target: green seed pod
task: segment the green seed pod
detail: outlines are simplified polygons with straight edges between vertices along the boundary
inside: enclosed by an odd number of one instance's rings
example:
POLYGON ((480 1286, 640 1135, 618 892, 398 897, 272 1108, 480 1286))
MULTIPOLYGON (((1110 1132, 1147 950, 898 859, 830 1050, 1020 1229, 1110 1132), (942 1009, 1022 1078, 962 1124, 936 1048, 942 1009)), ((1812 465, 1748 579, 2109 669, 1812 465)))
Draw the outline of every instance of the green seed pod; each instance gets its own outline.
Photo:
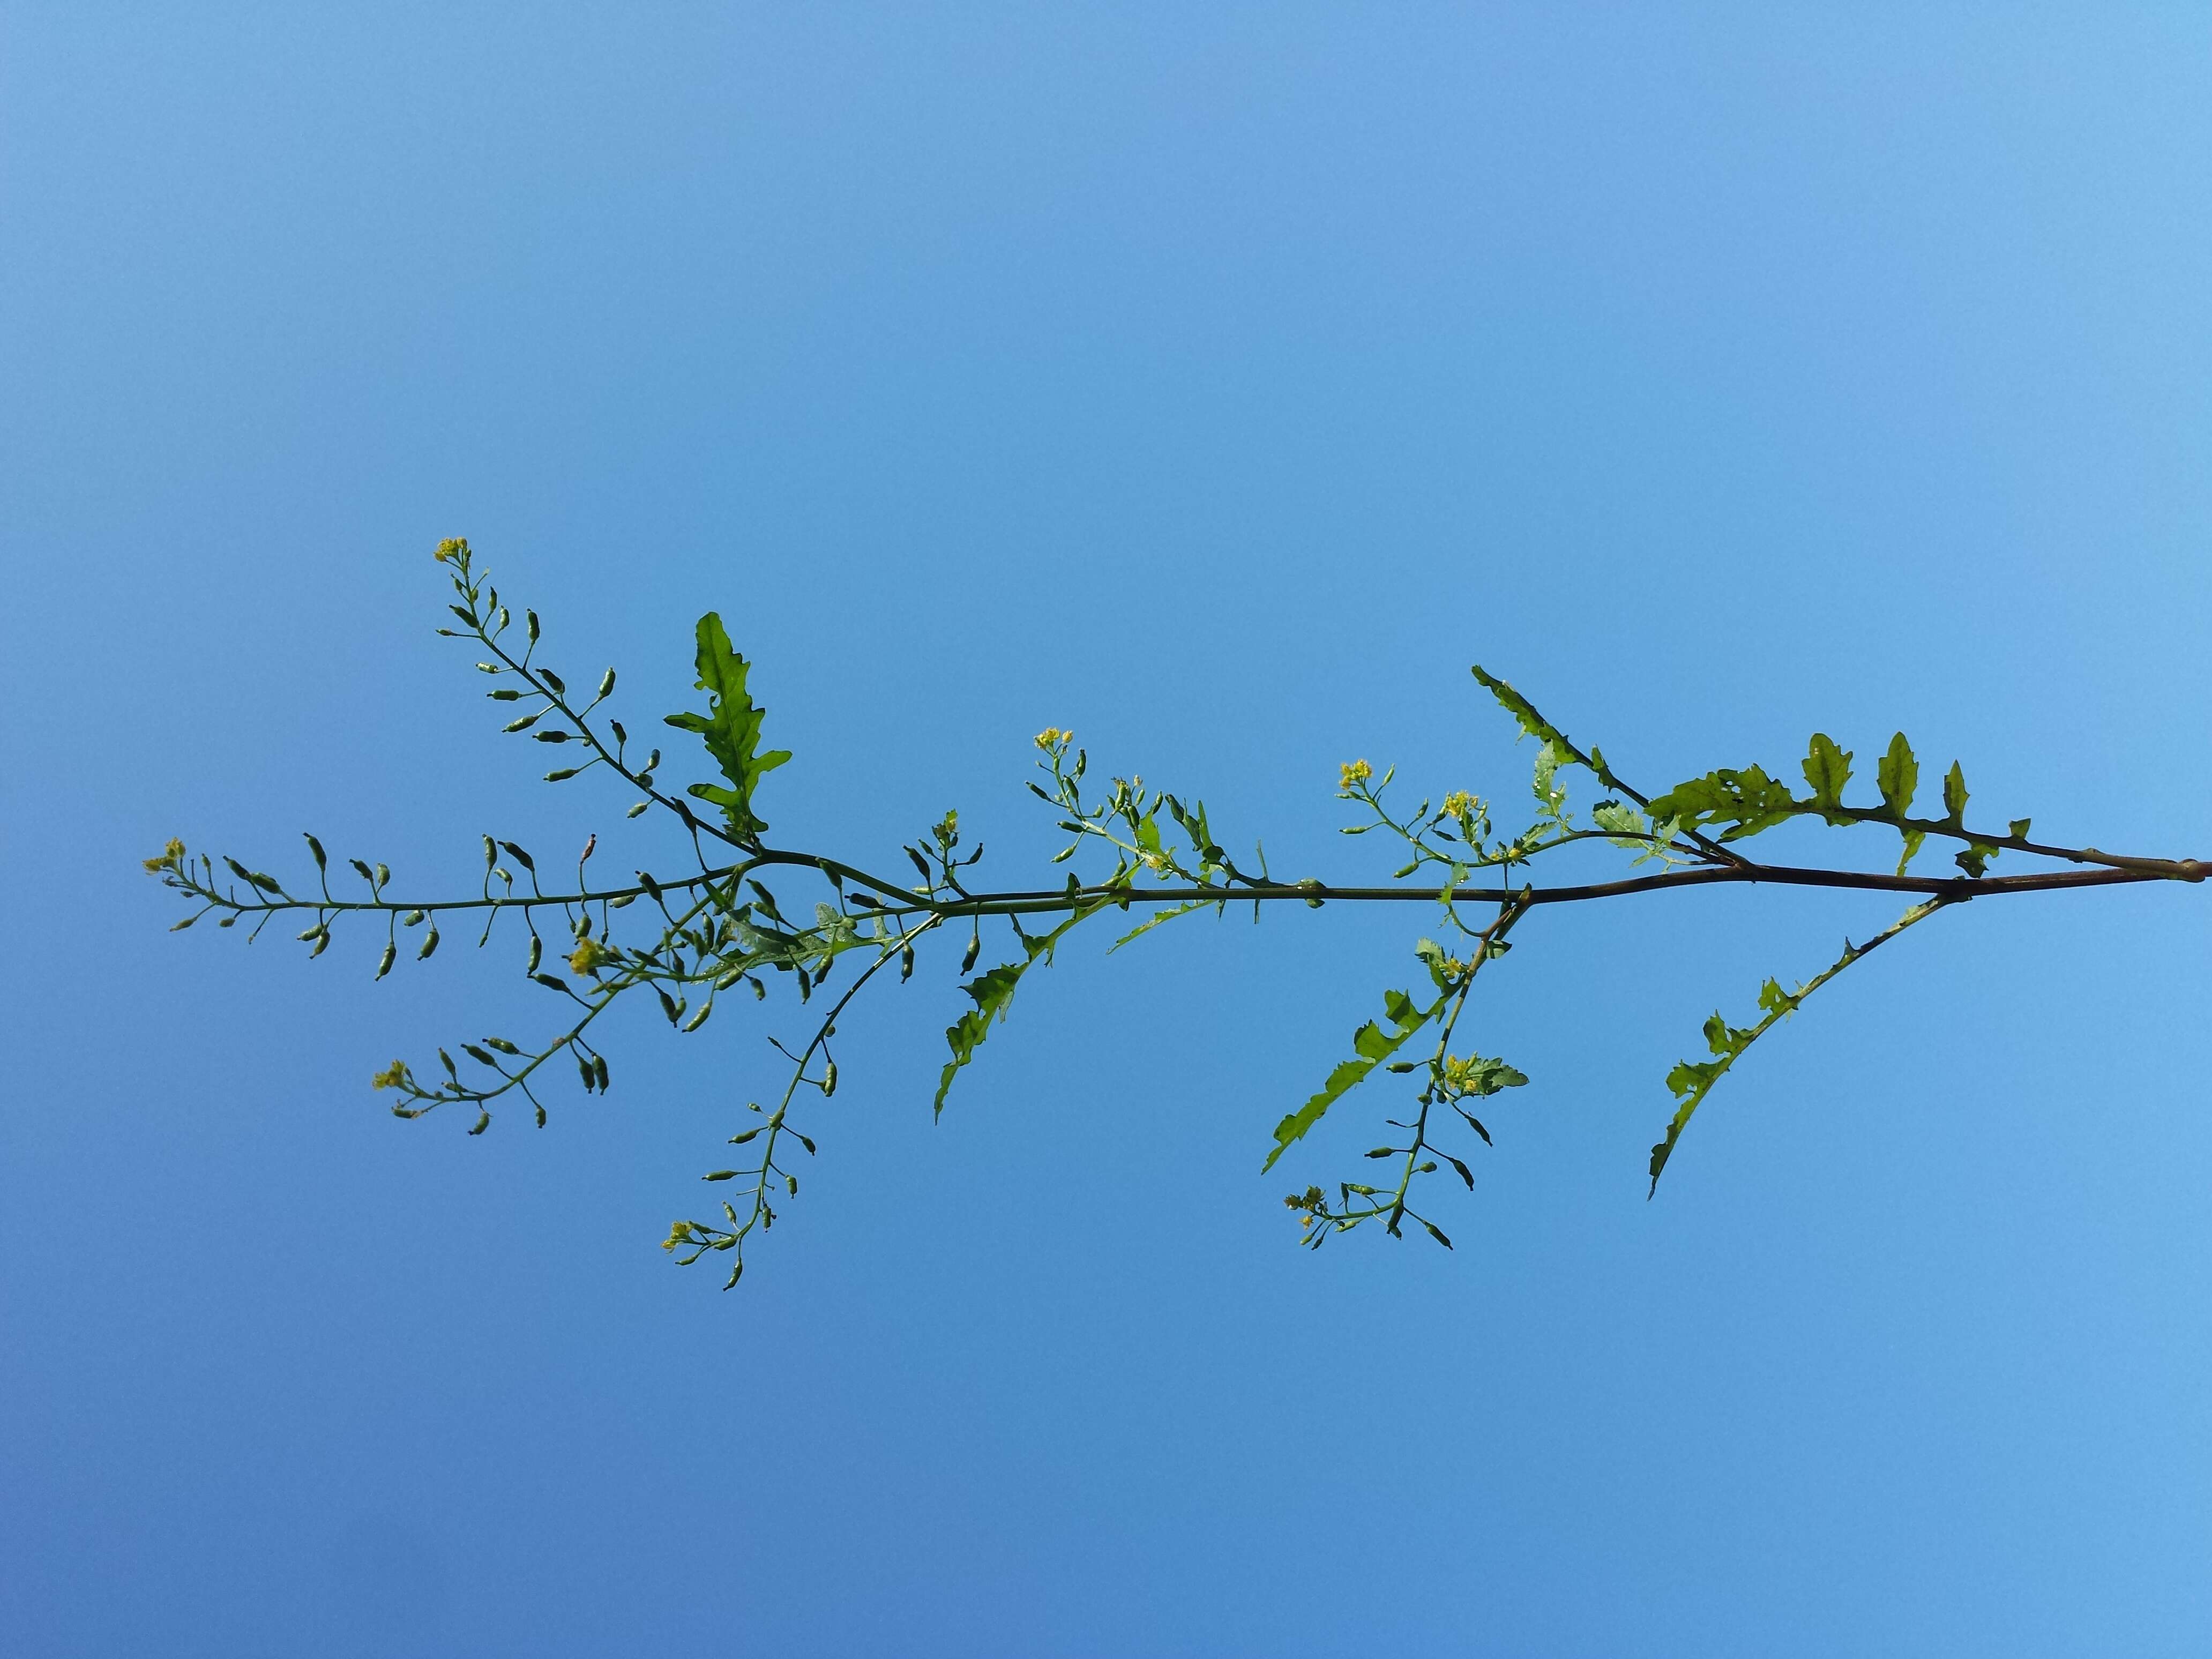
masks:
POLYGON ((381 954, 374 978, 380 980, 389 973, 396 960, 396 945, 388 942, 381 954))
POLYGON ((533 933, 528 950, 526 971, 528 975, 535 975, 542 961, 543 940, 533 933))
POLYGON ((597 691, 597 697, 603 699, 611 695, 616 683, 616 671, 611 666, 605 672, 597 691))
POLYGON ((302 832, 319 871, 326 868, 327 860, 324 848, 316 837, 311 833, 302 832))
POLYGON ((529 641, 533 646, 540 637, 540 626, 538 616, 534 610, 526 610, 526 635, 529 641))
POLYGON ((822 1085, 822 1092, 825 1098, 834 1095, 838 1082, 838 1071, 834 1060, 825 1060, 824 1075, 822 1085))
POLYGON ((599 1092, 605 1093, 610 1086, 610 1073, 607 1062, 603 1055, 594 1055, 592 1062, 599 1092))
POLYGON ((901 957, 901 982, 909 980, 915 966, 915 955, 912 944, 902 947, 901 957))
POLYGON ((973 934, 963 957, 960 969, 961 974, 965 975, 973 969, 980 953, 980 933, 973 934))
POLYGON ((436 926, 433 921, 425 936, 417 954, 417 960, 428 959, 438 947, 440 937, 436 926))

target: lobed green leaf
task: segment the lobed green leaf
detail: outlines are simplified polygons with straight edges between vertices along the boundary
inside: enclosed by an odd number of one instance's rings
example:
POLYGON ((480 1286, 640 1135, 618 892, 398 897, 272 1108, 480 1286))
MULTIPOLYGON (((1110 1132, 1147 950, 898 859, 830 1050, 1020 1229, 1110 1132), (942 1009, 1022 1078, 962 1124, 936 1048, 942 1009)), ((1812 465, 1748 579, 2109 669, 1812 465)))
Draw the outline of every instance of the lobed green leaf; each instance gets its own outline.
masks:
POLYGON ((709 706, 706 714, 687 712, 665 716, 666 724, 700 734, 729 787, 700 783, 689 786, 690 795, 721 808, 732 833, 746 840, 757 838, 768 826, 753 808, 752 798, 760 777, 792 758, 788 750, 757 750, 765 710, 753 703, 747 688, 748 661, 734 651, 718 613, 708 612, 696 624, 697 689, 709 692, 709 706))
POLYGON ((1448 999, 1443 998, 1424 1009, 1404 991, 1392 990, 1384 993, 1385 1012, 1392 1029, 1388 1031, 1373 1021, 1363 1024, 1354 1035, 1353 1046, 1357 1058, 1340 1063, 1331 1073, 1322 1088, 1297 1111, 1285 1116, 1274 1130, 1275 1145, 1263 1164, 1263 1173, 1324 1115, 1333 1103, 1361 1082, 1414 1034, 1442 1012, 1448 999))

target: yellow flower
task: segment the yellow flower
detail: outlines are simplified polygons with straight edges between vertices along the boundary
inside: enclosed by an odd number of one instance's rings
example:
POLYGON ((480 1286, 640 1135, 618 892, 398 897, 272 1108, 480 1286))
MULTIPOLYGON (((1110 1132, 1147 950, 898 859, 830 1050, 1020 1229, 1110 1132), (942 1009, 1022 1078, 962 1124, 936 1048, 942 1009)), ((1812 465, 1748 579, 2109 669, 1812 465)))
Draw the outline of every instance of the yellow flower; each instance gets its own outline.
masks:
POLYGON ((163 854, 157 857, 143 860, 144 868, 149 872, 179 869, 186 849, 181 841, 173 837, 167 842, 163 854))
POLYGON ((378 1090, 405 1087, 409 1080, 407 1066, 404 1060, 395 1060, 388 1068, 375 1074, 372 1079, 373 1086, 378 1090))
POLYGON ((613 953, 595 939, 586 938, 580 941, 575 950, 568 959, 572 970, 580 974, 594 974, 601 965, 612 959, 613 953))
POLYGON ((1443 804, 1444 812, 1452 817, 1463 819, 1473 817, 1478 805, 1477 799, 1466 791, 1455 791, 1447 795, 1443 804))
POLYGON ((1364 758, 1342 765, 1340 769, 1340 789, 1349 793, 1357 785, 1364 782, 1372 776, 1372 768, 1364 758))
POLYGON ((440 542, 434 552, 434 558, 441 562, 453 560, 465 562, 468 557, 471 550, 465 538, 446 538, 440 542))
POLYGON ((1054 726, 1048 726, 1036 735, 1035 739, 1036 746, 1048 752, 1065 745, 1072 738, 1072 732, 1054 726))
POLYGON ((1481 1081, 1484 1066, 1479 1057, 1470 1056, 1466 1058, 1447 1057, 1443 1068, 1443 1080, 1448 1088, 1459 1094, 1472 1092, 1481 1081))

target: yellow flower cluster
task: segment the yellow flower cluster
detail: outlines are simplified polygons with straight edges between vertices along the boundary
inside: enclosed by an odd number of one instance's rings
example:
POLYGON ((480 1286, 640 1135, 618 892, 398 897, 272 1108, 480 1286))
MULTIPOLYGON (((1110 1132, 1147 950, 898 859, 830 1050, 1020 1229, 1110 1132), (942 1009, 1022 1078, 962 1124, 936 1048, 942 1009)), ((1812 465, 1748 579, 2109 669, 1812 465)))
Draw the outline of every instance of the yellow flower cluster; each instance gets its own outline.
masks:
POLYGON ((1072 739, 1073 732, 1055 726, 1048 726, 1036 735, 1035 744, 1040 750, 1050 752, 1065 746, 1072 739))
POLYGON ((662 1245, 663 1250, 672 1251, 691 1242, 691 1223, 679 1220, 672 1224, 671 1234, 662 1245))
POLYGON ((186 848, 180 840, 172 837, 167 843, 163 853, 157 857, 143 860, 144 868, 150 873, 180 870, 186 848))
POLYGON ((375 1074, 372 1079, 373 1086, 378 1090, 391 1088, 405 1088, 409 1081, 408 1067, 404 1060, 395 1060, 388 1068, 375 1074))
POLYGON ((465 562, 470 556, 471 550, 465 538, 446 538, 440 542, 434 552, 434 558, 441 562, 451 561, 465 562))
POLYGON ((1443 1081, 1450 1090, 1462 1094, 1470 1091, 1477 1083, 1480 1074, 1480 1061, 1474 1057, 1447 1057, 1443 1066, 1443 1081))
POLYGON ((595 974, 601 966, 613 959, 613 953, 597 940, 587 937, 580 940, 576 949, 568 958, 571 969, 579 974, 595 974))
POLYGON ((1455 818, 1466 819, 1474 817, 1480 805, 1478 799, 1467 791, 1455 791, 1446 796, 1443 804, 1443 810, 1447 815, 1455 818))
POLYGON ((1372 776, 1372 768, 1364 758, 1343 764, 1340 768, 1340 790, 1350 792, 1358 785, 1365 781, 1372 776))

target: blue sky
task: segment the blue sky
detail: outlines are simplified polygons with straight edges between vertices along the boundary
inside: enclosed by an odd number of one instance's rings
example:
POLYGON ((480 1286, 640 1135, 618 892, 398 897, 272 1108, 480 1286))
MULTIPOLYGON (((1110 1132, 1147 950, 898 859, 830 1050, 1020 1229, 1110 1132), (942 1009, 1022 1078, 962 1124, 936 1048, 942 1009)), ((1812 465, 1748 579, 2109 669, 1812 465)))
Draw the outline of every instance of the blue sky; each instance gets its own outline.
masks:
POLYGON ((1445 1221, 1458 1249, 1357 1237, 1309 1257, 1278 1199, 1355 1164, 1387 1103, 1358 1102, 1265 1178, 1268 1130, 1334 1064, 1425 923, 1328 910, 1180 926, 1110 957, 1076 939, 929 1121, 952 990, 949 953, 854 1022, 808 1186, 731 1297, 655 1248, 767 1079, 782 1003, 678 1042, 642 1017, 618 1032, 611 1098, 559 1097, 551 1127, 392 1121, 366 1081, 388 1059, 534 1017, 511 955, 453 949, 372 988, 374 948, 185 933, 137 863, 172 835, 274 864, 309 830, 428 890, 469 884, 482 830, 642 862, 669 845, 622 823, 623 798, 538 786, 437 623, 436 539, 465 534, 580 673, 617 663, 634 724, 683 704, 693 617, 722 611, 793 762, 763 799, 779 837, 878 863, 951 805, 1018 885, 1054 845, 1020 787, 1040 726, 1074 727, 1100 766, 1199 794, 1280 872, 1370 877, 1380 854, 1335 836, 1337 763, 1394 760, 1419 787, 1520 794, 1528 758, 1466 674, 1479 659, 1656 786, 1723 763, 1790 768, 1816 727, 1871 758, 1894 729, 2052 836, 2156 854, 2205 854, 2212 508, 2212 32, 2195 8, 769 7, 301 9, 12 6, 0 16, 0 547, 6 865, 13 874, 0 1135, 0 1646, 37 1654, 589 1655, 700 1644, 758 1653, 2043 1654, 2201 1652, 2212 1622, 2212 1187, 2202 891, 2069 893, 1947 915, 1838 983, 1713 1097, 1648 1205, 1643 1162, 1700 1022, 1891 919, 1881 897, 1762 891, 1662 896, 1534 917, 1480 1011, 1480 1045, 1528 1071, 1445 1221))

